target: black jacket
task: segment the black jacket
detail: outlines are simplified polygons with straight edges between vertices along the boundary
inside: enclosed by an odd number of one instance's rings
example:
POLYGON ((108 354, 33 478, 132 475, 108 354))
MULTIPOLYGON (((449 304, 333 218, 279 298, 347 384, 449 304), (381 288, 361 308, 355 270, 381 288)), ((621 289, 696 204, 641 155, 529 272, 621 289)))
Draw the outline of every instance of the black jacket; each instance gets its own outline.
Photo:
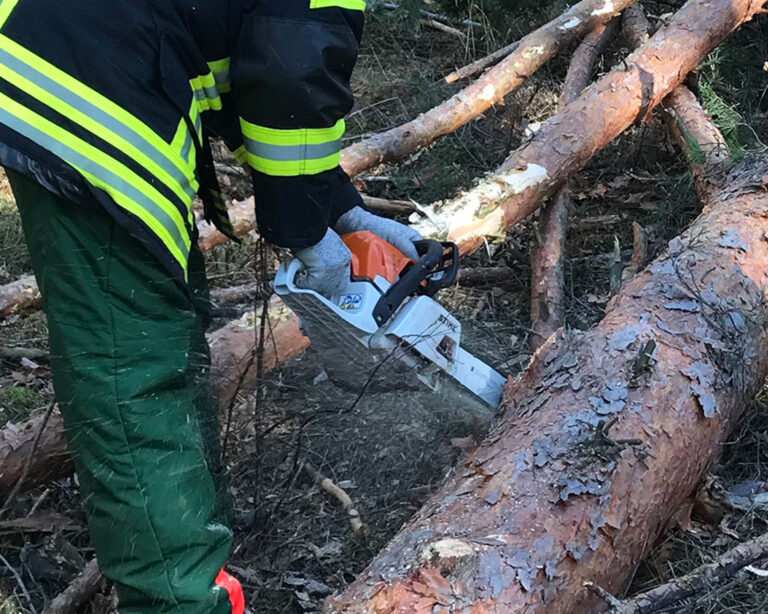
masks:
POLYGON ((125 0, 0 0, 0 164, 25 174, 69 200, 86 205, 98 202, 155 254, 178 280, 185 280, 187 258, 194 233, 191 206, 195 192, 204 200, 206 214, 225 234, 231 232, 213 168, 209 138, 218 135, 252 170, 259 230, 267 241, 295 249, 316 243, 342 213, 361 202, 358 194, 338 164, 343 122, 353 103, 349 83, 363 27, 363 0, 125 0))

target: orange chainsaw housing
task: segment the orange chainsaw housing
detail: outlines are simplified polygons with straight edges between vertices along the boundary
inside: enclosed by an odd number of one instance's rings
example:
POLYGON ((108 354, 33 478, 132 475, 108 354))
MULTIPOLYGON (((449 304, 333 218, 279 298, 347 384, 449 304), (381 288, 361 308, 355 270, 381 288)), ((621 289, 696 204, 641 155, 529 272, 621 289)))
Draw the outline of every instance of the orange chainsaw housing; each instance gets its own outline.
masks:
POLYGON ((394 283, 405 267, 414 262, 388 242, 369 231, 358 231, 346 234, 341 237, 344 242, 351 251, 352 275, 353 280, 367 280, 374 281, 377 276, 381 276, 390 283, 394 283))

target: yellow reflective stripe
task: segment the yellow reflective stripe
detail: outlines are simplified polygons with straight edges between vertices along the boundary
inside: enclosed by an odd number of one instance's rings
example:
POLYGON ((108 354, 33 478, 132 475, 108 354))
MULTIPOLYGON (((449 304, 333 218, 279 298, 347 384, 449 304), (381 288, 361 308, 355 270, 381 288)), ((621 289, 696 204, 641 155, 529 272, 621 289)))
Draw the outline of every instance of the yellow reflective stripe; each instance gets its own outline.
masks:
POLYGON ((223 108, 216 81, 212 72, 190 79, 190 85, 197 102, 199 109, 203 112, 209 110, 219 111, 223 108))
POLYGON ((188 129, 186 121, 182 118, 180 121, 171 143, 171 147, 176 151, 180 151, 187 133, 188 129))
POLYGON ((245 137, 266 144, 284 146, 309 145, 318 145, 338 140, 345 134, 345 123, 343 119, 338 121, 333 127, 318 129, 296 129, 282 130, 265 127, 250 123, 241 118, 241 129, 245 137))
POLYGON ((217 89, 220 94, 223 94, 231 92, 230 74, 230 58, 226 58, 219 60, 207 63, 214 77, 217 89))
POLYGON ((82 112, 11 69, 0 62, 0 76, 7 81, 59 113, 75 122, 98 137, 122 150, 159 179, 185 204, 190 203, 191 199, 181 186, 166 170, 162 168, 143 151, 103 125, 82 112))
POLYGON ((247 160, 247 152, 245 147, 246 146, 242 145, 236 149, 233 154, 237 162, 241 164, 245 163, 247 160))
POLYGON ((167 230, 161 223, 142 207, 116 189, 84 170, 72 165, 89 183, 105 191, 113 198, 118 205, 138 218, 162 241, 168 251, 181 267, 184 274, 185 281, 188 281, 188 256, 182 253, 167 230))
POLYGON ((189 169, 182 161, 179 155, 171 149, 170 145, 166 142, 146 124, 115 103, 43 59, 29 51, 5 35, 0 34, 0 47, 47 76, 75 94, 89 101, 111 115, 141 137, 160 152, 185 175, 192 185, 195 180, 194 173, 190 173, 189 169))
POLYGON ((201 75, 198 79, 202 85, 202 88, 215 88, 216 84, 215 79, 212 72, 210 72, 205 75, 201 75))
POLYGON ((228 72, 230 68, 231 58, 225 58, 223 59, 207 63, 213 74, 228 72))
POLYGON ((282 161, 277 161, 263 158, 252 154, 248 152, 247 157, 247 161, 252 168, 267 175, 284 177, 291 176, 312 175, 336 168, 339 164, 340 160, 340 152, 321 158, 317 159, 282 161))
POLYGON ((19 0, 0 0, 0 29, 4 25, 13 10, 16 6, 19 0))
POLYGON ((357 10, 364 11, 366 7, 366 2, 363 0, 310 0, 310 9, 318 9, 323 8, 336 7, 351 10, 357 10))
POLYGON ((164 212, 175 225, 185 248, 189 249, 191 243, 188 230, 178 209, 149 183, 129 168, 123 165, 94 146, 86 142, 45 118, 21 105, 4 94, 0 93, 0 105, 5 111, 64 145, 82 156, 104 168, 114 175, 132 186, 164 212))

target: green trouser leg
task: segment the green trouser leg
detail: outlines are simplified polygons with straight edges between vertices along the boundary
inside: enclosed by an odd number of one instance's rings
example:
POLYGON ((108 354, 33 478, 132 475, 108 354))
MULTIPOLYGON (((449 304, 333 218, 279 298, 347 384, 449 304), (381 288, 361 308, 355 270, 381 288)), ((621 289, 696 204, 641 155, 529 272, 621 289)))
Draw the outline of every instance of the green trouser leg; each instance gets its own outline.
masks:
POLYGON ((58 198, 20 175, 8 172, 17 202, 48 320, 54 386, 76 464, 91 536, 103 572, 117 584, 121 614, 230 614, 228 594, 213 582, 229 555, 232 537, 226 522, 226 506, 218 450, 217 417, 208 379, 209 358, 203 331, 207 322, 207 293, 201 253, 196 249, 192 253, 190 279, 193 299, 173 282, 154 258, 102 211, 86 209, 58 198))

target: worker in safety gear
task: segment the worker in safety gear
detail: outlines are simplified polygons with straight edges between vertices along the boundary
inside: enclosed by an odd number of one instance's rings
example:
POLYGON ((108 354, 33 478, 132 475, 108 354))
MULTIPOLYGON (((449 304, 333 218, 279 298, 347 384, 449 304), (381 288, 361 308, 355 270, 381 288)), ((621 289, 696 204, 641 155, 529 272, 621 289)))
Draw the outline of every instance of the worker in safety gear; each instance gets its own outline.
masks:
POLYGON ((210 320, 206 279, 192 211, 195 194, 203 200, 206 218, 231 237, 233 233, 216 179, 209 140, 214 135, 251 166, 260 234, 268 241, 292 250, 305 265, 305 285, 330 294, 348 282, 350 254, 338 234, 369 229, 412 256, 418 233, 368 213, 338 162, 345 117, 354 102, 349 85, 363 26, 364 0, 0 0, 0 164, 6 169, 17 203, 48 320, 54 386, 75 461, 91 536, 102 571, 116 583, 122 614, 243 613, 244 603, 240 584, 224 570, 232 543, 227 495, 218 441, 218 423, 209 380, 210 359, 204 335, 210 320))

